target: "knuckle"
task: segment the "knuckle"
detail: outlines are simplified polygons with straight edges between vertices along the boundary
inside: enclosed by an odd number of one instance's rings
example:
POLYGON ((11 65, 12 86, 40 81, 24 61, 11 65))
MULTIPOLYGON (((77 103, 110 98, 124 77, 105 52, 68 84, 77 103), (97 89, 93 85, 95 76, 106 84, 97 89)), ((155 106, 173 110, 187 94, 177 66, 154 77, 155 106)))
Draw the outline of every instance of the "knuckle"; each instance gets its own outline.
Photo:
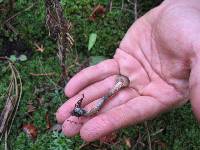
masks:
POLYGON ((116 73, 118 68, 117 63, 112 59, 108 59, 110 60, 106 60, 98 64, 97 64, 96 68, 100 71, 106 74, 109 73, 116 73))
POLYGON ((90 78, 89 80, 90 74, 88 74, 88 72, 92 72, 94 70, 94 66, 90 66, 90 67, 84 69, 80 71, 79 75, 81 75, 78 77, 83 76, 85 79, 85 81, 90 80, 90 78))

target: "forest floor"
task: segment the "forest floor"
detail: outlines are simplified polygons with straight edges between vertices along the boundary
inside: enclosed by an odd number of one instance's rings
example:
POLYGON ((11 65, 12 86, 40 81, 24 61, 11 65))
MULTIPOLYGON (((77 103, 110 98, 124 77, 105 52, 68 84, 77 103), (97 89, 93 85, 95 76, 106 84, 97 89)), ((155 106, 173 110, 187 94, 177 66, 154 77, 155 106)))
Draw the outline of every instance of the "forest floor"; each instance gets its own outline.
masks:
MULTIPOLYGON (((21 77, 23 86, 21 99, 18 110, 13 123, 10 134, 7 140, 8 148, 15 150, 47 150, 94 149, 115 149, 124 150, 128 149, 137 150, 144 150, 148 149, 157 150, 161 149, 180 150, 200 150, 200 128, 192 114, 191 107, 189 103, 180 108, 173 110, 145 123, 138 124, 121 130, 109 138, 113 139, 108 142, 98 142, 86 143, 78 136, 71 138, 67 138, 62 134, 55 131, 50 133, 49 128, 56 124, 55 113, 58 107, 67 100, 63 92, 64 84, 60 83, 61 75, 61 69, 57 53, 57 43, 49 37, 48 29, 45 25, 45 18, 46 14, 44 1, 36 0, 34 3, 30 0, 22 0, 16 1, 10 0, 13 4, 0 0, 0 11, 2 15, 0 17, 1 24, 0 31, 0 55, 10 57, 11 55, 17 58, 21 55, 25 55, 27 59, 15 61, 15 65, 18 70, 21 77), (34 126, 37 130, 37 136, 32 140, 22 129, 28 125, 34 126)), ((98 16, 93 20, 89 19, 95 6, 99 4, 108 9, 111 7, 107 0, 61 0, 64 16, 73 24, 70 33, 74 40, 74 45, 66 59, 68 76, 70 78, 81 69, 94 64, 106 58, 111 58, 120 41, 130 26, 134 21, 135 16, 133 2, 126 0, 112 0, 112 9, 98 16), (88 49, 88 41, 91 33, 97 34, 96 42, 90 51, 88 49)), ((0 61, 0 111, 4 109, 6 93, 11 76, 8 67, 8 63, 0 61)), ((157 5, 156 0, 145 0, 147 1, 137 0, 137 7, 138 17, 157 5)), ((5 148, 5 143, 3 139, 0 143, 0 150, 5 148)))

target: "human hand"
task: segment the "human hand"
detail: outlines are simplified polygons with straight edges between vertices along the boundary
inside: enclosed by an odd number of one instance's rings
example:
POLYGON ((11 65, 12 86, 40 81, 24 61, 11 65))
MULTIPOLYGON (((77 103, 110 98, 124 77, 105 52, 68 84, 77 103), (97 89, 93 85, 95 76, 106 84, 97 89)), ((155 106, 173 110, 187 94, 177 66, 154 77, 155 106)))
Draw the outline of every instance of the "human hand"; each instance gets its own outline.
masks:
POLYGON ((63 104, 57 111, 56 116, 59 123, 63 124, 63 133, 68 136, 73 136, 79 133, 85 141, 93 141, 114 131, 129 125, 138 123, 152 118, 160 114, 173 108, 181 106, 187 102, 190 97, 193 109, 198 120, 200 120, 200 101, 198 98, 198 89, 200 89, 200 79, 197 78, 200 71, 200 57, 199 52, 200 44, 200 16, 199 14, 200 8, 198 0, 189 1, 185 0, 176 1, 168 0, 161 4, 160 6, 153 9, 134 23, 130 28, 121 42, 113 58, 102 62, 94 66, 88 67, 77 74, 70 80, 65 89, 65 93, 70 99, 63 104), (118 74, 126 75, 130 81, 129 87, 122 90, 116 95, 110 99, 96 115, 91 117, 82 117, 78 118, 71 116, 70 112, 72 111, 78 99, 84 94, 85 98, 82 105, 88 110, 94 107, 97 99, 105 95, 113 85, 118 74), (82 124, 75 124, 66 120, 84 123, 82 124))

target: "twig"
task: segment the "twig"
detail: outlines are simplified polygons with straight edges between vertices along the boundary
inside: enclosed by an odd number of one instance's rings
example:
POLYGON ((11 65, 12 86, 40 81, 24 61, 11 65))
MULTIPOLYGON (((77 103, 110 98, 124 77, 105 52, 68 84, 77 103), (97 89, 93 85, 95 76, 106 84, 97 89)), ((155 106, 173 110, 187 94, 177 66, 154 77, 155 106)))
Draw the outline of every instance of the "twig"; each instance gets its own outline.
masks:
POLYGON ((32 3, 32 4, 23 10, 16 13, 12 16, 8 18, 8 19, 3 22, 3 24, 7 23, 8 22, 14 18, 18 16, 24 12, 27 11, 32 8, 35 4, 36 3, 32 3))
POLYGON ((127 3, 128 1, 131 5, 135 5, 134 4, 131 0, 127 0, 127 3))
POLYGON ((154 133, 151 134, 151 137, 156 135, 164 131, 163 127, 162 129, 159 130, 154 133))
MULTIPOLYGON (((57 84, 48 76, 45 77, 49 80, 49 82, 53 84, 55 89, 60 90, 58 89, 63 89, 63 87, 62 87, 57 84)), ((41 60, 39 58, 38 61, 40 65, 39 69, 40 67, 40 72, 45 72, 43 73, 47 74, 45 68, 43 66, 45 65, 43 65, 41 60)), ((62 104, 62 101, 60 96, 58 94, 59 101, 60 99, 60 104, 62 104)))
POLYGON ((80 150, 91 143, 88 142, 84 142, 79 148, 79 150, 80 150))
POLYGON ((8 150, 7 140, 8 136, 7 130, 5 133, 5 140, 4 144, 5 142, 4 150, 8 150))
MULTIPOLYGON (((48 76, 46 76, 50 83, 52 83, 54 85, 55 89, 62 89, 64 88, 60 86, 56 83, 48 76)), ((36 61, 38 61, 40 65, 39 70, 40 68, 40 72, 44 72, 46 75, 47 73, 44 67, 42 66, 44 66, 40 58, 36 61)), ((61 100, 61 99, 60 98, 60 100, 61 100)))
POLYGON ((16 101, 15 106, 14 114, 12 114, 12 117, 11 122, 8 128, 8 136, 10 133, 10 131, 14 120, 18 109, 22 94, 22 83, 20 75, 18 71, 15 66, 11 63, 9 63, 11 66, 13 70, 15 83, 15 88, 14 86, 15 90, 15 97, 16 101))
POLYGON ((137 132, 139 132, 138 135, 139 133, 137 140, 136 139, 136 144, 133 146, 131 150, 137 150, 140 149, 136 147, 140 145, 142 145, 140 146, 145 147, 145 145, 142 141, 142 140, 144 137, 144 135, 141 136, 140 130, 137 132))
POLYGON ((42 73, 38 74, 34 73, 28 73, 32 76, 54 76, 56 74, 53 72, 49 73, 42 73))
POLYGON ((20 75, 18 71, 14 65, 8 58, 4 57, 0 57, 0 60, 4 60, 8 61, 10 70, 11 70, 11 77, 9 86, 7 92, 7 99, 6 104, 1 114, 0 119, 0 142, 3 136, 6 144, 7 143, 7 139, 9 135, 12 125, 16 115, 21 97, 22 93, 22 84, 20 75))
POLYGON ((0 116, 0 133, 3 133, 5 126, 6 125, 8 120, 7 119, 9 118, 10 112, 12 112, 14 108, 12 103, 13 99, 13 97, 8 97, 6 103, 6 104, 0 116))
POLYGON ((137 4, 137 0, 134 0, 134 20, 136 21, 138 17, 137 4))
POLYGON ((108 7, 110 13, 112 10, 112 4, 113 4, 112 0, 109 0, 109 2, 108 7))
POLYGON ((5 23, 7 27, 8 28, 13 32, 16 34, 18 34, 18 31, 9 23, 11 22, 7 22, 5 23))
POLYGON ((145 121, 144 124, 146 129, 148 140, 149 150, 152 150, 151 139, 148 127, 147 121, 145 121))
POLYGON ((121 6, 121 10, 125 9, 124 8, 124 0, 122 0, 121 4, 122 2, 121 6))

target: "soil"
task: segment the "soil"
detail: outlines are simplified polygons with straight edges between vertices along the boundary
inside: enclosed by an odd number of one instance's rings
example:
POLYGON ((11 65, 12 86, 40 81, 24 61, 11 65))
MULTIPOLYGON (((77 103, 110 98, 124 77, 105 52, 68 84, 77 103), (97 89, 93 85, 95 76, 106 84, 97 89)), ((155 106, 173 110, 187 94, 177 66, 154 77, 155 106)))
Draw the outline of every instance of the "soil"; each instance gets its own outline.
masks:
POLYGON ((1 37, 1 41, 2 43, 0 45, 1 45, 0 56, 5 56, 9 57, 10 55, 14 55, 18 57, 19 55, 23 54, 29 57, 31 56, 33 51, 32 52, 32 48, 25 42, 25 40, 18 38, 17 40, 9 41, 9 38, 5 37, 6 36, 1 36, 0 39, 1 37))

